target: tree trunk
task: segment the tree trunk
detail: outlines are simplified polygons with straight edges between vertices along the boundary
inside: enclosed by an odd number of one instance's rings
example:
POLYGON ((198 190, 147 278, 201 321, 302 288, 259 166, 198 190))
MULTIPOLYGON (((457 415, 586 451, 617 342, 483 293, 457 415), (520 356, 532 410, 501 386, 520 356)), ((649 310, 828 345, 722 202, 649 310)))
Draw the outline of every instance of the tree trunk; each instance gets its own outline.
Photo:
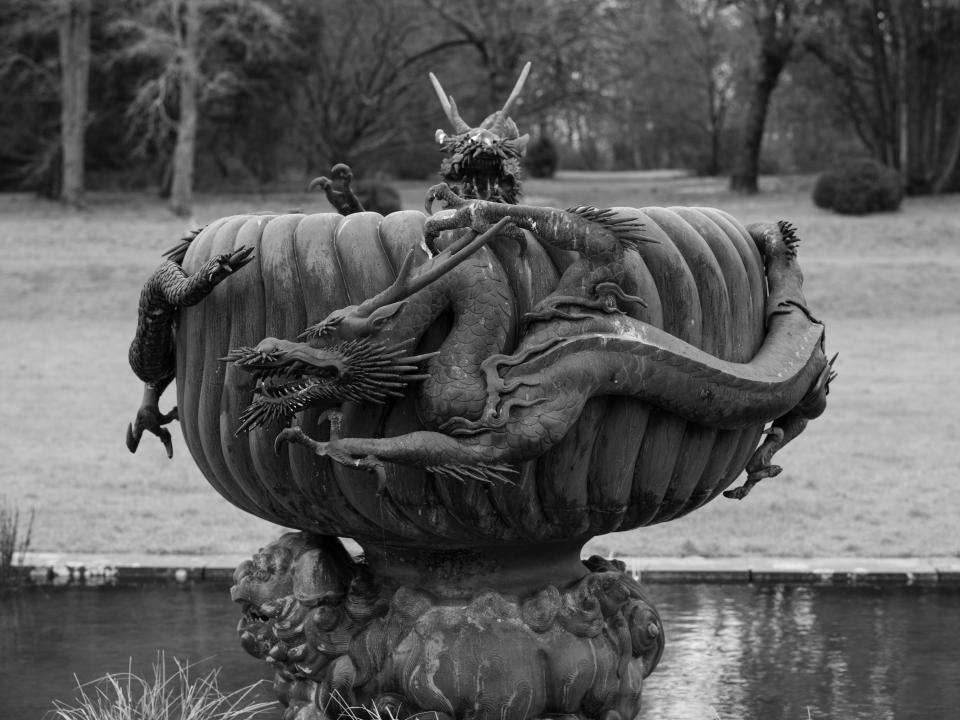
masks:
POLYGON ((949 142, 944 143, 943 149, 939 164, 931 184, 931 192, 935 194, 941 193, 947 190, 956 170, 960 156, 960 118, 955 123, 949 142))
POLYGON ((75 207, 82 207, 84 203, 84 141, 88 100, 88 87, 90 56, 90 28, 91 0, 62 0, 59 27, 59 47, 61 71, 61 118, 62 178, 61 201, 75 207))
POLYGON ((795 43, 797 27, 794 15, 798 9, 794 0, 756 0, 746 5, 752 13, 759 43, 757 60, 756 77, 749 99, 741 146, 735 158, 730 184, 731 190, 751 194, 758 192, 759 163, 766 119, 771 98, 782 71, 789 59, 795 43))
POLYGON ((198 88, 199 84, 198 43, 200 21, 197 0, 184 0, 179 8, 181 14, 179 27, 180 43, 179 121, 177 127, 177 135, 173 158, 172 181, 170 197, 170 209, 180 216, 188 216, 192 212, 195 150, 198 119, 198 88))
POLYGON ((773 58, 764 53, 759 77, 754 84, 748 103, 747 115, 745 123, 742 144, 734 162, 734 168, 730 182, 730 189, 737 192, 753 194, 758 193, 759 164, 766 118, 772 94, 785 63, 785 58, 773 58))

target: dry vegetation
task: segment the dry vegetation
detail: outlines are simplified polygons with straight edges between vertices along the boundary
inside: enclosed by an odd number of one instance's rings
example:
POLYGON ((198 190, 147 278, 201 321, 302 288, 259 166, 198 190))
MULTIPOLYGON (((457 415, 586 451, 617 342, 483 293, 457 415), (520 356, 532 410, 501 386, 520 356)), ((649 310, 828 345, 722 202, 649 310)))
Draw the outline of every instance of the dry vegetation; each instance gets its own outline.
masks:
MULTIPOLYGON (((570 174, 553 181, 530 181, 527 199, 557 205, 710 205, 724 208, 744 222, 790 218, 804 237, 801 255, 810 307, 828 324, 828 350, 840 352, 839 373, 827 413, 779 457, 786 469, 781 477, 763 482, 742 502, 720 499, 690 516, 666 525, 599 538, 591 548, 623 554, 786 555, 960 555, 960 500, 954 490, 960 471, 960 391, 956 378, 960 352, 960 217, 957 197, 907 199, 902 212, 863 218, 840 217, 814 208, 804 182, 768 181, 765 194, 750 200, 726 194, 720 181, 659 176, 570 174)), ((126 351, 134 329, 139 288, 161 254, 187 228, 152 197, 94 195, 89 211, 77 214, 25 196, 0 197, 0 331, 5 392, 0 411, 0 481, 3 493, 20 506, 38 510, 32 545, 38 550, 248 553, 280 532, 276 527, 244 514, 221 499, 194 467, 182 439, 175 432, 175 458, 168 462, 158 441, 148 435, 136 456, 127 452, 122 438, 140 400, 141 386, 126 365, 126 351)), ((199 198, 197 222, 248 209, 327 209, 316 195, 232 198, 199 198)), ((418 208, 426 183, 403 185, 405 203, 418 208)))

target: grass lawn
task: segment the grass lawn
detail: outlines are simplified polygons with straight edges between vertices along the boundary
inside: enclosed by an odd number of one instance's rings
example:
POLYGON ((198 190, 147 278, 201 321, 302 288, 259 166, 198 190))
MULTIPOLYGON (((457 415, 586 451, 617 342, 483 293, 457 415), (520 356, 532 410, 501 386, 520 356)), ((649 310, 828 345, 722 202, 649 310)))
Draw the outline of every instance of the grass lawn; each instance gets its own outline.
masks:
MULTIPOLYGON (((809 201, 809 181, 767 179, 763 195, 747 199, 725 193, 723 181, 669 175, 569 173, 551 181, 530 181, 526 187, 528 201, 556 205, 709 205, 723 208, 743 221, 790 219, 804 239, 800 252, 810 307, 827 325, 828 352, 841 352, 827 413, 776 458, 786 469, 780 477, 762 482, 744 502, 721 498, 688 517, 659 526, 594 539, 592 551, 648 555, 960 555, 960 493, 960 382, 960 196, 908 199, 901 212, 852 219, 817 210, 809 201)), ((157 438, 146 436, 136 456, 125 450, 124 432, 140 401, 141 386, 127 366, 126 353, 135 328, 138 291, 162 254, 191 224, 170 215, 158 199, 138 195, 94 195, 86 213, 75 212, 19 194, 0 197, 0 364, 5 382, 0 414, 0 494, 23 509, 36 508, 34 550, 249 553, 278 534, 280 529, 243 513, 221 499, 194 466, 180 434, 174 431, 174 460, 168 461, 157 438)), ((320 195, 290 195, 199 198, 196 223, 247 210, 329 209, 320 195)), ((420 207, 427 183, 403 183, 402 194, 409 207, 420 207)), ((160 406, 166 410, 175 400, 171 389, 160 406)))

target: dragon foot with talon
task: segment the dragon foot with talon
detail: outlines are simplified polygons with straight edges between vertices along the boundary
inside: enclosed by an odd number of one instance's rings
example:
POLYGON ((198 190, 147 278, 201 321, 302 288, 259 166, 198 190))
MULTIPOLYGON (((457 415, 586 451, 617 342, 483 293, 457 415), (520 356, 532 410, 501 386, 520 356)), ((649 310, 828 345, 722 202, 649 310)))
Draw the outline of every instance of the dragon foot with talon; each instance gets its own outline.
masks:
POLYGON ((433 215, 433 203, 439 200, 444 203, 445 207, 451 209, 459 209, 470 202, 459 195, 445 183, 439 183, 429 188, 426 194, 424 204, 425 210, 427 215, 433 215))
POLYGON ((158 401, 162 391, 148 382, 145 387, 144 398, 142 403, 133 422, 127 425, 126 444, 131 453, 135 453, 144 432, 149 432, 159 437, 166 451, 168 458, 172 458, 173 453, 171 433, 163 426, 179 419, 176 406, 167 413, 162 413, 159 409, 158 401))
POLYGON ((326 441, 318 441, 313 439, 298 426, 293 426, 284 429, 275 437, 274 450, 278 455, 284 444, 295 444, 303 446, 318 456, 328 458, 346 467, 369 470, 376 474, 378 482, 378 494, 384 493, 386 485, 386 475, 383 461, 373 455, 367 454, 361 456, 351 453, 343 447, 340 438, 343 415, 339 410, 332 409, 324 412, 318 419, 318 425, 327 420, 330 424, 330 439, 326 441))
POLYGON ((775 421, 764 433, 767 437, 761 445, 755 450, 746 467, 747 477, 743 485, 723 492, 724 497, 740 500, 746 497, 754 486, 762 479, 778 476, 782 471, 782 466, 773 465, 771 461, 775 453, 804 431, 809 421, 819 416, 825 408, 830 383, 836 378, 836 372, 832 369, 838 356, 835 354, 826 364, 801 402, 790 412, 775 421))
POLYGON ((593 313, 562 310, 559 306, 564 305, 611 314, 616 313, 625 314, 617 301, 623 301, 648 307, 642 298, 627 294, 616 282, 606 281, 595 284, 593 293, 596 297, 592 298, 575 295, 551 295, 543 299, 535 309, 525 314, 523 318, 524 327, 536 321, 547 321, 556 319, 573 320, 585 320, 594 317, 593 313))

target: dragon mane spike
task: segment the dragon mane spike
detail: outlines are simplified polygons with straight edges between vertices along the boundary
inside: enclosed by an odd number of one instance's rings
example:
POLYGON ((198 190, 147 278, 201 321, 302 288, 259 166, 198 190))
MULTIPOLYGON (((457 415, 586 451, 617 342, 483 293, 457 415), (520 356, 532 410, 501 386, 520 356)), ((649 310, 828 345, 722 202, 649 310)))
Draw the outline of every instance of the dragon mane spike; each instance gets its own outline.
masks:
POLYGON ((429 77, 443 109, 455 132, 459 134, 469 131, 470 127, 461 117, 458 111, 453 97, 446 94, 436 76, 431 72, 429 77))

